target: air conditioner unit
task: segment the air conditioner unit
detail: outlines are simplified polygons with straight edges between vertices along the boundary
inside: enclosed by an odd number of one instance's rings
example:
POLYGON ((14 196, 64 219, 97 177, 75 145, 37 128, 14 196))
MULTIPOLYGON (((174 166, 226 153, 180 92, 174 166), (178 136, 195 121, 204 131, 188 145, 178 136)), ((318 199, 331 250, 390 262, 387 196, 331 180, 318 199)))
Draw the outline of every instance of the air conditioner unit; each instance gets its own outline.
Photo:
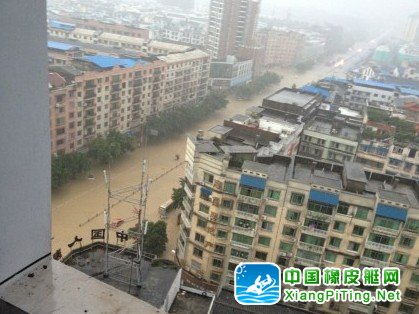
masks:
POLYGON ((267 216, 266 215, 262 215, 261 218, 263 220, 267 220, 267 216))
POLYGON ((287 253, 285 252, 279 252, 279 255, 283 257, 287 256, 287 253))

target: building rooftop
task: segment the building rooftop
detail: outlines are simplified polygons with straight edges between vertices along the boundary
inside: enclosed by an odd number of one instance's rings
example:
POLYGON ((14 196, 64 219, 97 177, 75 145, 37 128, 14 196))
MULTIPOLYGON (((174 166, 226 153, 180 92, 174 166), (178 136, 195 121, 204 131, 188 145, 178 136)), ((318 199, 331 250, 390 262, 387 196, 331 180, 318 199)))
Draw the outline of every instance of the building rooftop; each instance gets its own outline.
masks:
POLYGON ((305 108, 317 97, 315 95, 299 91, 300 90, 282 89, 267 98, 269 100, 277 102, 292 105, 305 108))
POLYGON ((325 120, 315 119, 306 125, 306 129, 311 131, 320 133, 339 137, 348 139, 354 141, 358 140, 358 135, 360 134, 360 130, 344 125, 342 127, 342 123, 336 123, 334 124, 325 120))
POLYGON ((367 182, 367 179, 365 173, 364 168, 361 164, 347 161, 344 161, 344 166, 346 174, 346 178, 349 180, 354 181, 365 183, 367 182))
POLYGON ((154 40, 148 44, 149 49, 150 48, 154 48, 158 49, 167 50, 174 52, 185 52, 189 50, 190 48, 189 46, 171 43, 154 40))
POLYGON ((311 312, 281 304, 280 303, 273 305, 258 305, 250 306, 246 305, 241 305, 236 302, 234 298, 234 293, 230 291, 223 289, 214 302, 212 309, 212 314, 223 314, 238 313, 271 314, 275 314, 279 313, 284 314, 298 314, 311 313, 311 312))
POLYGON ((100 55, 95 55, 91 56, 86 56, 81 59, 92 63, 97 66, 104 69, 113 67, 118 66, 125 68, 127 68, 135 66, 135 65, 140 64, 144 65, 148 63, 146 61, 139 59, 121 58, 112 56, 100 55))
POLYGON ((136 283, 137 282, 135 265, 132 269, 129 266, 136 257, 136 253, 128 248, 121 250, 122 249, 111 244, 110 251, 114 253, 115 258, 109 258, 109 266, 110 272, 108 277, 104 278, 103 274, 106 260, 105 256, 105 244, 101 242, 96 242, 86 246, 75 250, 64 258, 64 263, 80 271, 122 291, 124 291, 150 304, 159 309, 163 307, 169 291, 179 272, 179 267, 172 262, 161 260, 142 259, 140 269, 141 275, 140 279, 141 283, 141 287, 137 288, 136 283), (128 284, 131 273, 132 285, 128 284), (115 250, 119 250, 117 254, 115 250), (121 260, 125 261, 122 264, 121 260))
POLYGON ((80 48, 80 47, 75 45, 63 43, 61 42, 52 41, 48 41, 48 49, 53 49, 63 51, 76 50, 80 48))
POLYGON ((229 146, 220 146, 220 148, 224 153, 229 154, 255 154, 257 153, 256 149, 251 146, 243 145, 233 145, 229 146))
POLYGON ((0 292, 1 299, 28 313, 51 313, 55 312, 66 313, 155 313, 163 312, 156 307, 125 292, 110 285, 100 281, 98 277, 88 275, 84 273, 55 260, 42 263, 29 271, 24 272, 21 277, 14 282, 6 286, 4 290, 0 292))
POLYGON ((159 59, 168 63, 173 63, 191 60, 208 57, 210 56, 206 53, 200 50, 195 49, 195 50, 188 51, 180 53, 175 53, 169 54, 165 56, 158 56, 158 60, 159 59))
POLYGON ((232 130, 232 128, 221 125, 217 125, 208 130, 216 134, 224 135, 228 133, 232 130))

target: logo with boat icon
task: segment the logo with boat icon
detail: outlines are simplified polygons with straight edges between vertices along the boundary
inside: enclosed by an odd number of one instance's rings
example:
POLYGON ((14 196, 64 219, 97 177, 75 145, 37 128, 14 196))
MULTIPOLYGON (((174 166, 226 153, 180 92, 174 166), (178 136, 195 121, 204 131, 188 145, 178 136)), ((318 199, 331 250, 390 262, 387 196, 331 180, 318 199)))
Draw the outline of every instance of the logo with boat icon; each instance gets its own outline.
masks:
POLYGON ((234 295, 237 302, 243 305, 270 305, 278 303, 281 295, 280 278, 280 269, 275 263, 240 263, 235 269, 235 282, 234 295))

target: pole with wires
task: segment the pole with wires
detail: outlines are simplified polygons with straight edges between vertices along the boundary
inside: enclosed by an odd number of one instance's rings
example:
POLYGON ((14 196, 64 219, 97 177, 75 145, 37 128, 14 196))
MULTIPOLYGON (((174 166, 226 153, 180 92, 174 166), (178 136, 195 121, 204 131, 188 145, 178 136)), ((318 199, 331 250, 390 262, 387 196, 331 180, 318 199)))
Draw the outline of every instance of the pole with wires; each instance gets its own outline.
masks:
POLYGON ((104 217, 106 232, 106 241, 105 254, 106 258, 105 265, 104 277, 107 278, 109 275, 109 253, 108 255, 109 248, 109 244, 110 224, 110 202, 111 194, 110 179, 106 171, 106 170, 103 171, 104 177, 104 179, 107 186, 107 209, 105 210, 104 217))

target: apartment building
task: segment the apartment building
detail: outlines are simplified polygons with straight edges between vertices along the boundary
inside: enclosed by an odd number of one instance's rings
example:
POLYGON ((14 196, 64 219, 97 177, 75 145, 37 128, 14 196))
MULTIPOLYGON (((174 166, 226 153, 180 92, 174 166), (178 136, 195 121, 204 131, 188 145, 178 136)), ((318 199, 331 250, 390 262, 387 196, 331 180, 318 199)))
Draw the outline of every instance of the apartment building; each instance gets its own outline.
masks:
POLYGON ((48 59, 50 65, 65 65, 70 64, 73 59, 84 55, 79 46, 76 45, 53 41, 48 41, 48 59))
POLYGON ((166 56, 160 56, 156 58, 165 64, 165 71, 163 74, 163 84, 161 88, 161 93, 162 109, 173 108, 179 106, 185 106, 203 99, 208 94, 209 66, 209 55, 201 50, 192 50, 181 53, 173 53, 166 56))
POLYGON ((214 89, 228 89, 232 87, 245 84, 251 81, 253 75, 252 71, 253 65, 253 60, 239 60, 233 56, 229 56, 223 61, 215 61, 211 62, 210 73, 210 86, 214 89))
POLYGON ((305 156, 336 163, 343 163, 346 161, 354 161, 358 145, 360 130, 360 126, 352 124, 336 116, 335 118, 328 120, 320 118, 315 118, 306 124, 302 133, 301 141, 299 149, 299 154, 305 156))
POLYGON ((356 156, 356 160, 364 165, 366 169, 378 172, 412 178, 419 178, 419 147, 413 143, 409 145, 384 142, 376 140, 361 140, 356 156))
POLYGON ((50 127, 51 149, 51 154, 60 154, 58 155, 69 153, 75 150, 77 141, 82 139, 82 135, 77 135, 76 131, 78 118, 77 117, 78 112, 76 96, 76 89, 75 84, 68 84, 64 78, 57 73, 49 73, 49 107, 50 127))
POLYGON ((286 67, 294 65, 298 60, 298 56, 304 42, 304 35, 294 31, 275 28, 270 29, 264 29, 259 31, 256 36, 256 40, 258 45, 265 47, 264 64, 266 66, 278 65, 286 67))
POLYGON ((213 59, 223 59, 230 55, 236 55, 240 46, 248 46, 253 44, 254 36, 256 29, 260 6, 260 0, 211 0, 210 4, 209 21, 207 39, 207 49, 213 59))
MULTIPOLYGON (((373 303, 369 305, 346 302, 333 302, 322 305, 308 304, 292 304, 312 311, 316 310, 328 313, 372 313, 375 307, 376 313, 416 313, 418 309, 419 285, 418 259, 419 207, 418 182, 407 179, 365 171, 360 164, 346 162, 342 166, 299 156, 287 158, 276 155, 269 158, 260 158, 247 146, 226 149, 200 136, 196 138, 188 137, 185 156, 186 195, 183 202, 184 209, 181 213, 180 234, 177 245, 177 255, 183 267, 204 280, 210 281, 228 289, 233 289, 235 268, 239 263, 247 261, 259 262, 264 261, 273 262, 282 267, 294 267, 303 268, 307 266, 334 267, 394 266, 401 268, 403 301, 399 303, 373 303)), ((361 291, 372 287, 358 286, 361 291)))

